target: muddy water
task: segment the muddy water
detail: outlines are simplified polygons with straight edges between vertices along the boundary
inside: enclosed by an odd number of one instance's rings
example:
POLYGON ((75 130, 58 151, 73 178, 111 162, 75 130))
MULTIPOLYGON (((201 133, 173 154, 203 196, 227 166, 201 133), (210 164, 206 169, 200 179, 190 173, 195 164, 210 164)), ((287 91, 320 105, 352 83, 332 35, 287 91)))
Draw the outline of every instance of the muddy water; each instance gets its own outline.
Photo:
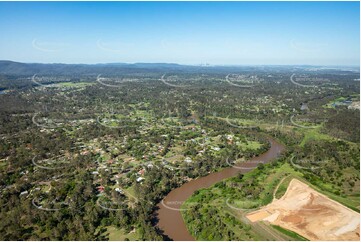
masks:
POLYGON ((274 159, 281 153, 284 148, 282 145, 274 140, 270 139, 271 147, 268 151, 258 156, 253 158, 247 162, 240 164, 236 164, 232 167, 226 168, 224 170, 207 175, 207 176, 196 179, 184 184, 180 187, 173 190, 158 204, 159 209, 157 213, 158 222, 157 226, 172 240, 179 240, 190 241, 194 239, 188 231, 181 215, 181 205, 186 200, 197 190, 208 187, 224 179, 235 176, 239 173, 246 173, 257 167, 257 164, 262 162, 267 163, 274 159))

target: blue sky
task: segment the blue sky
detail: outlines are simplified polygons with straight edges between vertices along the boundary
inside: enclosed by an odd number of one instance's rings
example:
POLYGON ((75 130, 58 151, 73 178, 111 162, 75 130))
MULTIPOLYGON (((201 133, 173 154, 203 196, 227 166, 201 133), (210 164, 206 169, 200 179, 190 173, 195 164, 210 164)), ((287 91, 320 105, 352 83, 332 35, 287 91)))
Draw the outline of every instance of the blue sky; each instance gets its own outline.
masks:
POLYGON ((161 62, 168 62, 186 64, 199 64, 204 63, 230 65, 230 64, 243 65, 253 64, 260 65, 276 64, 347 65, 360 65, 360 9, 359 2, 129 2, 10 2, 0 2, 0 59, 27 62, 60 63, 161 62))

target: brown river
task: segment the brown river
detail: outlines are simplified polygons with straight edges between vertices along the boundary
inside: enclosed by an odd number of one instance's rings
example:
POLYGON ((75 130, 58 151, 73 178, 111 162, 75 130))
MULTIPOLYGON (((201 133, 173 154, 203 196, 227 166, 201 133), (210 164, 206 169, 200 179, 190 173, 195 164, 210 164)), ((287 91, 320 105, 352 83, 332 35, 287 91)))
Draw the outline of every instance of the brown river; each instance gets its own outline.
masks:
POLYGON ((222 170, 218 172, 212 173, 206 176, 192 180, 173 190, 158 204, 159 209, 157 212, 158 226, 170 239, 178 241, 178 240, 189 241, 195 240, 188 231, 181 215, 181 205, 186 200, 196 191, 200 189, 209 187, 218 182, 224 179, 232 177, 240 173, 246 173, 257 167, 258 163, 268 163, 274 159, 284 150, 284 146, 272 139, 270 139, 271 146, 269 150, 262 154, 247 161, 222 170))

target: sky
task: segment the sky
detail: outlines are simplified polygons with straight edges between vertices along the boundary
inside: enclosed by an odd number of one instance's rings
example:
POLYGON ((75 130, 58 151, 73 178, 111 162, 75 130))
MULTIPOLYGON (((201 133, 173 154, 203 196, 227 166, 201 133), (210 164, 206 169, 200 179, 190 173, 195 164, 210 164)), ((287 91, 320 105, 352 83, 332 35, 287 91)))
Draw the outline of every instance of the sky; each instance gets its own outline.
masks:
POLYGON ((140 62, 163 63, 229 65, 360 65, 360 2, 0 2, 0 59, 23 62, 56 63, 131 63, 140 62))

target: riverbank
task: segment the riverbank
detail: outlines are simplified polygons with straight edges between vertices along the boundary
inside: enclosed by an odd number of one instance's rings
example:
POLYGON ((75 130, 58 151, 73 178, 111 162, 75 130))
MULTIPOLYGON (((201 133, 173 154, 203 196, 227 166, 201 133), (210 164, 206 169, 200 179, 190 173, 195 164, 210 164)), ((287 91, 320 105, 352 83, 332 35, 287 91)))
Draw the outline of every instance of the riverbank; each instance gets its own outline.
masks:
POLYGON ((270 138, 271 147, 268 151, 241 164, 237 164, 218 172, 212 173, 204 177, 196 179, 184 184, 180 187, 173 190, 158 204, 159 210, 155 213, 158 221, 157 226, 162 230, 165 235, 174 240, 183 240, 190 241, 195 240, 188 231, 182 217, 181 212, 182 210, 181 205, 196 191, 200 189, 209 187, 214 184, 224 179, 232 177, 240 173, 246 173, 254 169, 261 163, 267 163, 278 157, 280 153, 284 150, 284 146, 275 140, 270 138))

